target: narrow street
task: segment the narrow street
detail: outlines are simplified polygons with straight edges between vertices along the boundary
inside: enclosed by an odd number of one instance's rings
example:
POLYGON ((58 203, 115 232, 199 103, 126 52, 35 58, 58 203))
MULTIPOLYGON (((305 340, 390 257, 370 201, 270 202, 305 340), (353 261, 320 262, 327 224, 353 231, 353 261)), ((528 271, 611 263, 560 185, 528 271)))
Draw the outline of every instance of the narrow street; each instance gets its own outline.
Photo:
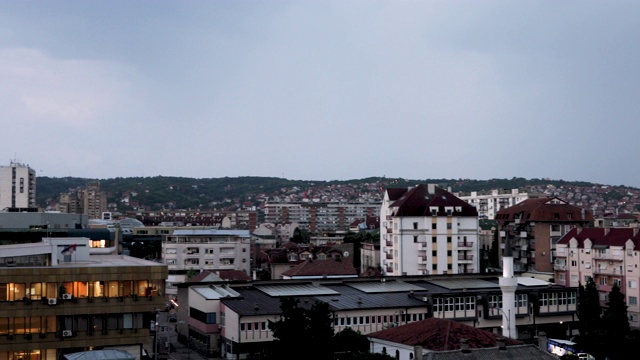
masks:
POLYGON ((191 360, 205 360, 216 359, 214 358, 208 358, 189 348, 178 341, 178 333, 176 330, 178 323, 174 322, 169 322, 169 311, 162 311, 158 313, 158 328, 159 330, 157 334, 158 359, 191 360))

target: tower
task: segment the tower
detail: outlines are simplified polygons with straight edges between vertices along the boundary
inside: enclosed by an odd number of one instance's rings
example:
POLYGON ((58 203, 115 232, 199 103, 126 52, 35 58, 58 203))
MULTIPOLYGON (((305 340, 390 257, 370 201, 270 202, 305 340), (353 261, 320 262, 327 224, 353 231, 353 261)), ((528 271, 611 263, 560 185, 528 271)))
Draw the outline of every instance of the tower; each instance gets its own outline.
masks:
POLYGON ((518 284, 517 280, 514 276, 514 269, 513 256, 509 237, 506 238, 503 256, 503 275, 499 280, 499 284, 502 291, 502 302, 503 306, 502 310, 502 320, 503 336, 515 339, 518 337, 516 329, 516 320, 515 315, 516 311, 515 306, 515 292, 518 284))
POLYGON ((16 161, 11 161, 10 166, 0 166, 0 210, 8 208, 36 208, 35 196, 36 186, 36 172, 27 165, 22 164, 16 161))

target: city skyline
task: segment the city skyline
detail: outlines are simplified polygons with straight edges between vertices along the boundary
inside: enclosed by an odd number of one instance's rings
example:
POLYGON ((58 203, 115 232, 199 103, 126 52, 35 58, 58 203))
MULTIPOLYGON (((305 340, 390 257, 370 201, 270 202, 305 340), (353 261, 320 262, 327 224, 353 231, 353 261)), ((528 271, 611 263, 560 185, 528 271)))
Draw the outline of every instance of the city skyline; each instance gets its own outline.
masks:
POLYGON ((640 171, 631 166, 627 156, 639 153, 634 135, 640 131, 638 95, 640 71, 635 65, 640 54, 640 24, 634 19, 640 4, 629 2, 568 1, 564 2, 452 1, 272 1, 153 2, 95 1, 19 2, 0 0, 0 122, 6 130, 0 147, 1 165, 16 159, 36 170, 38 176, 96 178, 168 176, 199 178, 262 176, 304 180, 346 180, 381 176, 410 179, 546 178, 640 187, 640 171))

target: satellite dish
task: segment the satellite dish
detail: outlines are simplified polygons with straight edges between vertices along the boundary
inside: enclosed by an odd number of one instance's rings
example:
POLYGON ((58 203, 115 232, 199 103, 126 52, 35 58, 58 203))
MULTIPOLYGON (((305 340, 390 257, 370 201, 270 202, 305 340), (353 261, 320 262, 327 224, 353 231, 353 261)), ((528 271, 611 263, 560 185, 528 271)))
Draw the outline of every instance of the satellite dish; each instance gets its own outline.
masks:
POLYGON ((347 251, 346 250, 343 254, 344 257, 348 257, 349 256, 349 252, 347 251))

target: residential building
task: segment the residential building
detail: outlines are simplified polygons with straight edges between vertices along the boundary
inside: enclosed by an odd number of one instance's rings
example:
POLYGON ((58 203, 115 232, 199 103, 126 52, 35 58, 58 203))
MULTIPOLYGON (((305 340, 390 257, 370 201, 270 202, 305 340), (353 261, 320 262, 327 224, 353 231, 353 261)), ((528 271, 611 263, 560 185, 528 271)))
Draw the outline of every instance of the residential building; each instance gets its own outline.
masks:
POLYGON ((640 297, 640 236, 638 228, 575 228, 563 236, 556 245, 554 266, 556 283, 563 285, 576 287, 585 283, 588 278, 592 278, 598 287, 601 304, 604 308, 608 300, 608 296, 614 284, 617 284, 625 295, 630 326, 634 328, 640 328, 640 309, 638 301, 640 297))
POLYGON ((475 208, 451 193, 432 184, 425 184, 407 188, 392 188, 386 189, 380 212, 381 221, 380 240, 380 252, 383 271, 388 275, 394 276, 407 275, 472 273, 479 272, 478 216, 475 208))
POLYGON ((9 166, 0 166, 0 210, 8 208, 36 208, 36 171, 25 164, 15 161, 11 161, 9 166))
POLYGON ((90 181, 84 188, 80 188, 68 193, 61 193, 57 207, 59 211, 66 213, 74 213, 85 214, 91 219, 102 219, 102 214, 107 211, 107 206, 108 200, 105 192, 100 189, 100 183, 97 181, 90 181))
POLYGON ((343 278, 358 277, 358 274, 351 261, 342 261, 342 257, 335 257, 337 258, 317 259, 309 259, 304 261, 282 273, 282 279, 311 279, 334 278, 343 278))
POLYGON ((601 216, 596 217, 594 221, 594 227, 612 228, 619 227, 639 227, 638 216, 628 213, 614 214, 616 213, 608 213, 601 216))
POLYGON ((479 219, 494 219, 498 211, 510 207, 519 203, 532 197, 529 193, 521 193, 518 189, 502 190, 495 189, 488 192, 479 192, 473 191, 467 194, 461 193, 455 193, 459 198, 467 202, 477 208, 479 219))
POLYGON ((556 197, 546 197, 528 199, 508 208, 498 211, 495 219, 498 223, 498 228, 501 244, 504 244, 507 236, 510 240, 513 247, 514 271, 522 271, 553 272, 553 254, 556 244, 560 238, 572 229, 588 227, 593 223, 593 216, 590 211, 570 204, 556 197))
POLYGON ((316 234, 339 231, 342 232, 347 232, 354 221, 364 219, 368 216, 379 216, 380 203, 302 203, 267 203, 264 208, 265 218, 265 222, 272 223, 283 223, 294 222, 299 224, 300 228, 316 234))
POLYGON ((198 273, 205 270, 240 270, 249 276, 251 268, 251 247, 250 240, 251 236, 249 230, 234 230, 196 229, 192 230, 178 229, 163 237, 162 244, 162 260, 168 266, 169 274, 166 292, 168 296, 174 297, 177 293, 176 284, 187 280, 189 271, 198 273))
POLYGON ((65 354, 100 347, 137 349, 136 357, 140 359, 145 351, 151 353, 153 346, 149 325, 155 318, 155 310, 165 307, 164 284, 167 274, 166 265, 120 255, 97 255, 88 238, 45 238, 37 243, 21 244, 0 246, 0 359, 58 360, 65 354))
POLYGON ((246 210, 235 211, 217 210, 162 210, 160 211, 141 211, 131 212, 127 215, 137 219, 147 226, 204 226, 222 229, 253 230, 258 226, 258 216, 256 211, 246 210))

